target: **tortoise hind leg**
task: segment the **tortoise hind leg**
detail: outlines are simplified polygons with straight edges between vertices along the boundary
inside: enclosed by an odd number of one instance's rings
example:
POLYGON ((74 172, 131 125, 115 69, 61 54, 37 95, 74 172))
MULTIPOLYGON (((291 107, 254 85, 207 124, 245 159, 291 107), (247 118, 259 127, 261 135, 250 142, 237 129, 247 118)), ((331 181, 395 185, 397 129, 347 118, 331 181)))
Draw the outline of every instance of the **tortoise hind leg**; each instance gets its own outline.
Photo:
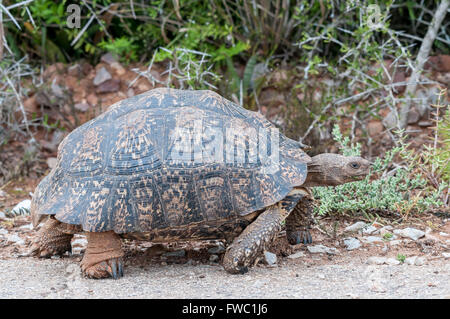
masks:
POLYGON ((91 232, 87 233, 88 246, 81 262, 81 268, 83 273, 88 277, 97 279, 111 277, 117 279, 123 276, 123 263, 122 258, 124 254, 120 237, 113 231, 109 231, 107 232, 97 232, 99 233, 91 232))
POLYGON ((30 255, 42 258, 48 258, 53 255, 60 255, 71 250, 71 240, 74 234, 81 230, 79 226, 62 223, 50 216, 43 226, 39 231, 37 236, 32 245, 30 251, 30 255))
POLYGON ((236 238, 226 252, 223 261, 223 265, 226 271, 233 274, 243 274, 247 272, 249 266, 253 264, 258 254, 262 252, 265 246, 272 242, 273 240, 281 230, 281 222, 285 219, 288 214, 285 210, 281 208, 281 205, 276 204, 266 209, 254 222, 253 222, 236 238))

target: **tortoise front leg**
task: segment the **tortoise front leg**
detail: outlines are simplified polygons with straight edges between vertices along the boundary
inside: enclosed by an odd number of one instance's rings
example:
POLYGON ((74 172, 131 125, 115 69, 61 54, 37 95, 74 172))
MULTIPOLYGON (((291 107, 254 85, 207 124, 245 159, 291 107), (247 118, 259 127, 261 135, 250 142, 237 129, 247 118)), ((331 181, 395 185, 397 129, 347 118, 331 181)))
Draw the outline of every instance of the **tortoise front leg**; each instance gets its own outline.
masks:
POLYGON ((269 207, 248 226, 245 229, 233 242, 227 250, 223 260, 223 265, 226 271, 233 274, 239 273, 243 274, 247 272, 249 266, 253 264, 258 254, 262 252, 265 247, 277 236, 281 229, 281 223, 289 213, 281 207, 283 206, 279 203, 269 207))
POLYGON ((303 243, 304 244, 308 244, 312 243, 312 237, 310 233, 311 228, 313 211, 314 207, 312 198, 308 197, 305 197, 298 203, 290 215, 286 219, 286 235, 288 242, 292 245, 303 243))
POLYGON ((111 277, 117 279, 123 276, 123 263, 122 258, 124 254, 120 237, 113 231, 106 232, 88 232, 87 235, 88 245, 81 263, 82 272, 88 277, 97 279, 111 277))

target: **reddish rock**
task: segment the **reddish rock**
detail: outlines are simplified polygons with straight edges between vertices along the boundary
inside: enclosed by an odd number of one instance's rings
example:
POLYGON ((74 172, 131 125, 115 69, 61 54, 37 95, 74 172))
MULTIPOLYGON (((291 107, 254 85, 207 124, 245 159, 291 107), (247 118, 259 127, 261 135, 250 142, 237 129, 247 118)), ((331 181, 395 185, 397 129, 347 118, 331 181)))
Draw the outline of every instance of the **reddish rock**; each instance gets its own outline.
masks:
POLYGON ((74 108, 80 111, 85 112, 90 108, 89 104, 85 103, 76 103, 74 106, 74 108))
POLYGON ((407 123, 409 124, 413 124, 418 122, 420 118, 420 114, 419 113, 415 108, 411 108, 408 114, 407 123))
POLYGON ((393 87, 394 92, 400 94, 404 92, 406 88, 406 76, 404 71, 399 70, 398 69, 393 78, 393 83, 395 84, 405 82, 405 84, 403 85, 397 85, 393 87))
POLYGON ((31 114, 33 113, 37 113, 39 110, 39 105, 36 100, 36 98, 37 97, 33 96, 28 98, 23 102, 24 107, 26 112, 31 114))
POLYGON ((367 130, 369 135, 372 137, 374 137, 378 135, 383 132, 384 128, 383 123, 382 125, 381 121, 370 121, 367 126, 367 130))
POLYGON ((424 66, 424 69, 429 70, 435 70, 435 71, 443 73, 450 72, 450 55, 436 55, 438 56, 433 56, 428 59, 424 66))
POLYGON ((106 81, 105 81, 98 86, 96 90, 97 93, 103 93, 116 92, 119 90, 120 86, 120 80, 118 79, 111 79, 106 81))
POLYGON ((92 106, 96 106, 98 103, 98 97, 94 94, 92 93, 88 95, 87 98, 86 97, 88 103, 92 106))

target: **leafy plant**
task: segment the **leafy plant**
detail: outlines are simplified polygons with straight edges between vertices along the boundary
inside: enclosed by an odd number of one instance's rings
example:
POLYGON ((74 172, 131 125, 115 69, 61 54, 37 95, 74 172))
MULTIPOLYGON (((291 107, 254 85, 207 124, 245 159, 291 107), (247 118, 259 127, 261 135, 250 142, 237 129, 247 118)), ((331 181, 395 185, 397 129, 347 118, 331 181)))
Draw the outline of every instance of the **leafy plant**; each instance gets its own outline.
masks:
MULTIPOLYGON (((372 213, 388 212, 393 213, 403 218, 407 218, 409 214, 422 212, 427 209, 438 207, 443 204, 439 198, 446 186, 443 182, 435 189, 429 186, 426 179, 417 170, 421 163, 410 157, 406 156, 408 146, 404 141, 400 136, 398 146, 387 152, 384 157, 375 159, 369 176, 363 180, 334 187, 319 187, 313 188, 313 193, 320 203, 315 212, 320 215, 331 213, 355 214, 357 213, 365 215, 370 218, 372 213), (394 162, 395 156, 402 156, 405 161, 402 166, 394 162)), ((335 127, 333 131, 334 137, 344 154, 358 155, 357 146, 349 145, 348 140, 341 135, 339 129, 335 127)))

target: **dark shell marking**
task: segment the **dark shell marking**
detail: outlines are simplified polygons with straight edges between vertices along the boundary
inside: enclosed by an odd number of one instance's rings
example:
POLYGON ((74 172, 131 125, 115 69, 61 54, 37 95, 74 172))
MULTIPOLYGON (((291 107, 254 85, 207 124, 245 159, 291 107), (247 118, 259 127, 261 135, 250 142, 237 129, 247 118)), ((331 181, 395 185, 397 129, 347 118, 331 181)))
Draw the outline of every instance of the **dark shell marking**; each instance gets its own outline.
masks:
MULTIPOLYGON (((302 151, 299 143, 279 134, 279 157, 280 169, 272 174, 261 170, 264 164, 259 160, 250 160, 249 149, 260 146, 256 134, 248 134, 248 138, 231 148, 223 147, 223 159, 234 158, 232 162, 198 161, 203 151, 212 145, 211 135, 232 139, 243 132, 257 132, 261 128, 275 128, 261 114, 246 110, 211 91, 187 91, 171 89, 155 89, 117 103, 106 112, 81 126, 69 134, 59 146, 57 166, 39 184, 33 198, 32 215, 48 214, 65 223, 81 225, 84 231, 99 232, 112 230, 120 234, 152 231, 194 225, 216 225, 215 229, 233 220, 238 223, 247 215, 282 200, 296 186, 301 186, 306 177, 306 164, 311 159, 302 151), (173 148, 177 138, 184 138, 174 128, 182 128, 186 134, 199 133, 201 144, 193 142, 192 152, 181 153, 173 148), (201 123, 202 132, 195 132, 197 123, 201 123), (178 160, 174 159, 173 153, 179 156, 178 160)), ((267 149, 273 148, 272 140, 268 138, 267 149)))

